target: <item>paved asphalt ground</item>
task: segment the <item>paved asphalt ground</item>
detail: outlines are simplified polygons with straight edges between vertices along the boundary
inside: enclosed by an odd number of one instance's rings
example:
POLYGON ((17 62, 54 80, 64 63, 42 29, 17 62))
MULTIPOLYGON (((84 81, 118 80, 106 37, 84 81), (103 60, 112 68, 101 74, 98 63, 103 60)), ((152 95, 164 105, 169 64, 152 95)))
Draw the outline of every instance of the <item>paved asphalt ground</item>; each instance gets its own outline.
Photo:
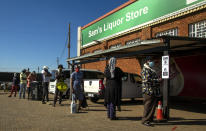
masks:
MULTIPOLYGON (((190 131, 206 131, 206 104, 182 102, 176 102, 173 104, 171 106, 170 114, 171 118, 168 122, 162 123, 154 123, 154 127, 146 127, 141 124, 141 120, 143 109, 142 101, 137 101, 132 102, 127 100, 124 100, 121 112, 117 112, 117 117, 120 119, 112 121, 106 118, 106 110, 104 106, 102 100, 96 104, 92 103, 88 100, 89 107, 79 113, 75 114, 70 114, 70 101, 68 100, 63 101, 63 106, 56 105, 56 107, 46 104, 42 105, 40 101, 35 101, 24 99, 18 99, 18 97, 13 97, 9 98, 7 93, 0 91, 0 131, 64 131, 138 131, 190 131)), ((51 101, 54 95, 50 95, 51 101)))

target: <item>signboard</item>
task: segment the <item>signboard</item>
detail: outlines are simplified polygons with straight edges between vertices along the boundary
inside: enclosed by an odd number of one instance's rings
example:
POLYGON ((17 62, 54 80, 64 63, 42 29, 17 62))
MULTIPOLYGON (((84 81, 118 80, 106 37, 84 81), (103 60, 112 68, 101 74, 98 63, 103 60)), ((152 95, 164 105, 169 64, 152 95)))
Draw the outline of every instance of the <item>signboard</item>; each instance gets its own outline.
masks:
POLYGON ((169 56, 162 56, 162 79, 169 79, 169 56))
POLYGON ((116 12, 91 25, 83 29, 82 30, 82 46, 90 45, 96 42, 93 41, 96 40, 100 41, 123 33, 139 27, 153 23, 162 19, 164 19, 178 14, 186 11, 206 4, 206 0, 139 0, 135 2, 116 12))

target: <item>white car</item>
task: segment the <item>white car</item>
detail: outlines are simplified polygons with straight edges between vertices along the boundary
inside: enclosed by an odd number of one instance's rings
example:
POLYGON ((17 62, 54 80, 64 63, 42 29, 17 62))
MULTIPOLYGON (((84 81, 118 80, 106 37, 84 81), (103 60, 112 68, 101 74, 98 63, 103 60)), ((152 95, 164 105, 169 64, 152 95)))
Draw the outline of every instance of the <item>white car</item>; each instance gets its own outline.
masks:
MULTIPOLYGON (((100 73, 103 74, 100 71, 96 70, 84 69, 80 69, 83 73, 83 78, 86 79, 92 79, 96 78, 96 74, 100 73)), ((70 92, 70 69, 63 69, 63 72, 66 78, 64 82, 68 85, 68 87, 67 92, 66 90, 63 94, 63 97, 69 98, 70 92)), ((52 70, 51 73, 52 74, 49 85, 49 93, 55 94, 55 90, 56 84, 55 75, 57 71, 58 70, 52 70)), ((102 78, 104 77, 102 74, 102 78)))
MULTIPOLYGON (((142 96, 142 85, 141 87, 142 80, 140 75, 124 72, 124 74, 122 78, 122 99, 127 98, 133 99, 136 98, 141 98, 142 96)), ((102 78, 101 75, 96 73, 96 80, 95 78, 89 79, 85 79, 84 82, 84 90, 87 97, 89 97, 92 102, 97 102, 100 98, 104 98, 104 91, 106 87, 105 86, 102 78)), ((102 74, 104 75, 103 72, 102 74)))

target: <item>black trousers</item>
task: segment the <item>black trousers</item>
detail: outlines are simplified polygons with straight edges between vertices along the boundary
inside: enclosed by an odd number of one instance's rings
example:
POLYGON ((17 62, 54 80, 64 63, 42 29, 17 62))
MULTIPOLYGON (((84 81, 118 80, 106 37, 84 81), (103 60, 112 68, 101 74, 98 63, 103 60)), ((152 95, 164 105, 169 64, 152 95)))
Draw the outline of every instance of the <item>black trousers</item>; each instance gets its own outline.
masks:
POLYGON ((27 88, 28 90, 28 99, 31 97, 29 97, 31 94, 31 88, 33 87, 29 87, 27 88))
POLYGON ((47 102, 49 101, 48 94, 48 90, 49 82, 44 82, 43 85, 43 91, 42 102, 45 102, 45 97, 47 102))
POLYGON ((157 97, 148 95, 146 94, 143 95, 144 101, 143 99, 144 106, 144 110, 142 119, 142 123, 144 123, 148 121, 150 122, 154 120, 153 119, 155 111, 157 104, 157 99, 158 101, 157 97))
POLYGON ((63 92, 59 91, 57 87, 56 87, 54 99, 54 103, 53 104, 55 105, 57 101, 57 97, 59 96, 59 104, 61 104, 62 100, 62 98, 63 92))

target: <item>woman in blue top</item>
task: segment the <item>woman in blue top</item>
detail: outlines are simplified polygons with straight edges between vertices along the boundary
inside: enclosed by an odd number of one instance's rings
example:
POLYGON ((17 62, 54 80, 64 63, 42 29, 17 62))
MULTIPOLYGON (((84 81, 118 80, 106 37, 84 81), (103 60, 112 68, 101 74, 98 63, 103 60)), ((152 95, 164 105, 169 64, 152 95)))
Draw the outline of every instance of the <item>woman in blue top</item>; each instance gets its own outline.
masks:
MULTIPOLYGON (((75 100, 78 99, 79 101, 79 105, 83 105, 82 104, 83 98, 84 98, 83 93, 83 88, 82 90, 83 84, 83 74, 80 70, 80 67, 79 66, 75 66, 75 73, 74 71, 71 75, 71 81, 70 79, 71 83, 72 91, 75 95, 75 100)), ((79 109, 80 111, 80 106, 79 107, 78 111, 79 109)))

